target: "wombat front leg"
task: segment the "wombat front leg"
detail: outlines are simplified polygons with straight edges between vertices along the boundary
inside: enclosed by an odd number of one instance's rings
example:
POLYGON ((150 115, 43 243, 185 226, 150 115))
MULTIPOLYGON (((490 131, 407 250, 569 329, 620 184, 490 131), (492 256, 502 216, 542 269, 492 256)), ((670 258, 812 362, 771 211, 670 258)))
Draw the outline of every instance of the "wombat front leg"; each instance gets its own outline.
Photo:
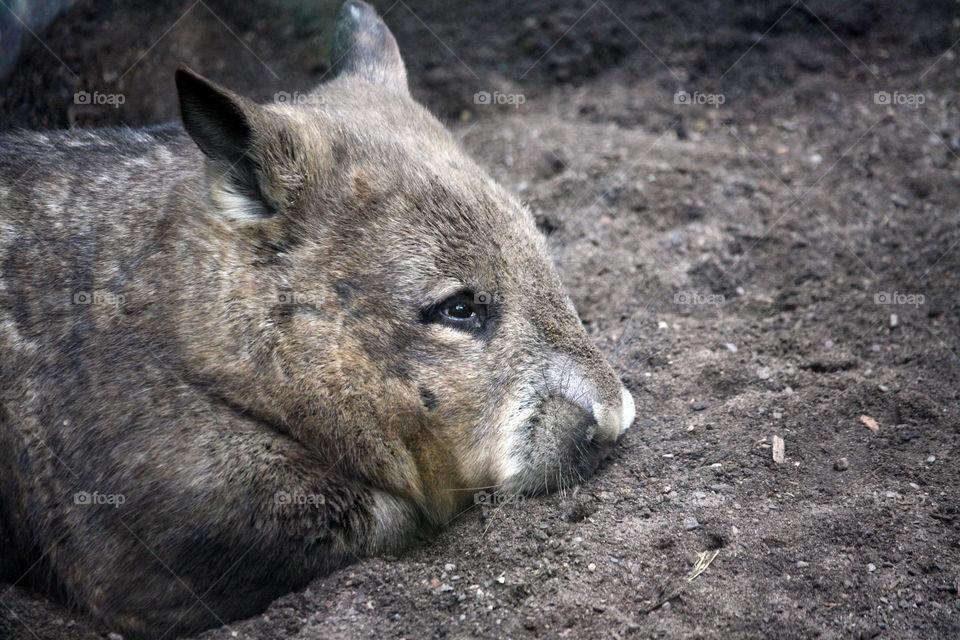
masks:
POLYGON ((133 483, 137 468, 112 485, 125 485, 123 506, 96 508, 92 518, 78 519, 77 507, 63 516, 72 528, 70 541, 50 553, 68 591, 89 604, 92 613, 120 632, 136 637, 171 628, 171 636, 193 632, 258 612, 276 597, 306 584, 311 578, 367 555, 397 549, 417 531, 417 511, 405 501, 365 485, 320 462, 294 442, 274 437, 239 443, 233 433, 234 450, 222 447, 201 452, 205 460, 189 459, 200 452, 168 452, 161 464, 150 464, 154 471, 164 469, 163 476, 148 483, 133 483))

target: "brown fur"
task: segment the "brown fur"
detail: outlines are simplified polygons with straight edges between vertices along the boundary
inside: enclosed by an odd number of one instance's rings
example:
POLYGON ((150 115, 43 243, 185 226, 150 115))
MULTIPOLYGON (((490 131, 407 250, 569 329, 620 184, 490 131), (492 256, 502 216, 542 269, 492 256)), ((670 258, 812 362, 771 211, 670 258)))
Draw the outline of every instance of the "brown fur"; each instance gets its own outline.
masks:
POLYGON ((179 127, 13 135, 0 143, 0 515, 23 565, 89 612, 126 634, 150 636, 194 631, 260 610, 274 597, 359 556, 391 550, 449 520, 482 486, 529 494, 576 482, 592 471, 632 419, 632 401, 581 326, 528 211, 467 158, 445 129, 407 94, 405 73, 392 36, 368 6, 353 0, 341 14, 334 51, 336 77, 315 90, 313 106, 256 105, 182 69, 177 78, 188 137, 179 127), (451 295, 475 313, 469 326, 450 319, 451 295), (123 504, 77 504, 76 493, 122 496, 123 504), (283 502, 283 496, 314 496, 309 503, 283 502))

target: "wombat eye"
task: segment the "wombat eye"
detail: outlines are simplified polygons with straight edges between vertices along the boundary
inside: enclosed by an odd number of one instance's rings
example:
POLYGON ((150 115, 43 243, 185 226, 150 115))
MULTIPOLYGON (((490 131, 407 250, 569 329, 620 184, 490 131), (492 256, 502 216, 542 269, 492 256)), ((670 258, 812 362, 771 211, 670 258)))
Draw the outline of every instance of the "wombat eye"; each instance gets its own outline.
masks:
POLYGON ((482 330, 486 322, 486 311, 485 306, 474 301, 474 295, 470 292, 461 292, 450 297, 423 311, 423 320, 429 322, 435 322, 463 330, 473 331, 482 330))
POLYGON ((458 302, 442 308, 440 312, 454 319, 468 319, 477 314, 472 305, 462 302, 458 302))

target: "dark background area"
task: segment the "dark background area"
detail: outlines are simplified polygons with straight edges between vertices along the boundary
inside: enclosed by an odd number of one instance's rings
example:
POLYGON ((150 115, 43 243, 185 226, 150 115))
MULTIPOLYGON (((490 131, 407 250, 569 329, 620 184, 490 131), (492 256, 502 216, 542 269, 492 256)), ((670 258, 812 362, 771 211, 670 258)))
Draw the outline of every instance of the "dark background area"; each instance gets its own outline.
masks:
MULTIPOLYGON (((960 96, 958 90, 960 3, 951 1, 637 2, 608 0, 443 2, 374 2, 401 44, 414 95, 446 121, 472 154, 534 210, 588 331, 604 349, 637 399, 638 422, 597 476, 575 491, 505 506, 471 508, 435 540, 400 557, 358 562, 274 603, 265 614, 205 633, 203 638, 434 637, 700 637, 943 638, 960 636, 960 409, 960 299, 960 96), (688 581, 699 552, 719 551, 706 572, 688 581), (774 438, 785 442, 784 462, 772 460, 774 438), (501 97, 502 104, 477 103, 478 91, 501 97)), ((0 84, 0 129, 151 124, 177 118, 173 71, 180 62, 241 93, 265 101, 306 91, 324 77, 330 23, 338 2, 220 0, 136 2, 80 0, 25 42, 20 62, 0 84), (77 92, 97 93, 118 104, 77 104, 77 92)), ((0 638, 98 638, 109 631, 20 584, 0 586, 0 638)))

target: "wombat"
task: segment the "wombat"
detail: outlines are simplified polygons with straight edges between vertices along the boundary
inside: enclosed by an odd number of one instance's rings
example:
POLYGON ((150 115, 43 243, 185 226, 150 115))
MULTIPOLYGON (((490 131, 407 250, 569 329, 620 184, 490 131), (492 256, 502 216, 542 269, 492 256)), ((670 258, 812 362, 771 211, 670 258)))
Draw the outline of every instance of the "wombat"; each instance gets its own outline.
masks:
POLYGON ((369 5, 352 0, 343 7, 335 29, 331 78, 297 103, 257 105, 182 67, 176 74, 183 126, 12 134, 0 140, 0 520, 13 548, 6 559, 113 629, 133 637, 186 634, 258 612, 273 599, 359 557, 396 550, 440 526, 491 488, 502 495, 527 495, 572 485, 590 474, 634 418, 634 401, 583 329, 529 212, 466 156, 441 124, 411 98, 396 40, 369 5))

